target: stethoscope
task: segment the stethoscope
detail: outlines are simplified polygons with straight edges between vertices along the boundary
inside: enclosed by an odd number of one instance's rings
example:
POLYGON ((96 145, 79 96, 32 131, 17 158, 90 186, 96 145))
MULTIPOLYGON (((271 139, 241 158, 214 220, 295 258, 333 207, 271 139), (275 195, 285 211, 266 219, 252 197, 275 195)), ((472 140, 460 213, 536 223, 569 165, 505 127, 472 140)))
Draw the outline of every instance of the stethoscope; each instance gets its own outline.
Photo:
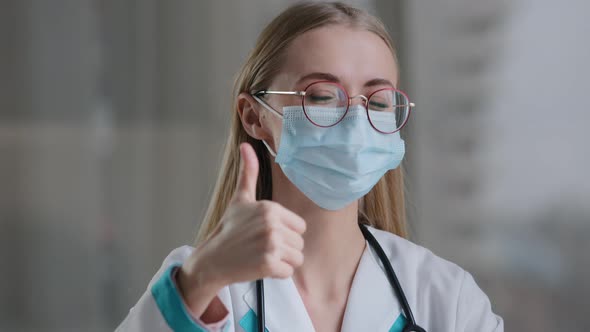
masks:
MULTIPOLYGON (((403 332, 426 332, 426 330, 416 324, 414 317, 406 297, 389 260, 378 242, 364 224, 358 223, 364 238, 368 241, 370 246, 375 250, 386 271, 386 274, 390 284, 393 288, 402 306, 403 312, 408 322, 402 331, 403 332)), ((261 279, 256 281, 257 301, 257 310, 259 314, 258 325, 258 332, 265 332, 265 310, 264 289, 263 280, 261 279)))

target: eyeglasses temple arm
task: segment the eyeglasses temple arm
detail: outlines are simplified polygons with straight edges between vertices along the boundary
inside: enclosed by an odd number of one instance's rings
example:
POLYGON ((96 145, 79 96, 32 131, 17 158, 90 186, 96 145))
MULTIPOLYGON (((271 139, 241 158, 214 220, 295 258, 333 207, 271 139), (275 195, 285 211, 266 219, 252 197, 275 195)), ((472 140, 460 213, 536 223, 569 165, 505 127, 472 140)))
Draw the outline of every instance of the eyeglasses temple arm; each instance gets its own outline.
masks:
POLYGON ((259 96, 267 94, 272 94, 289 95, 305 96, 305 91, 275 91, 267 90, 263 90, 258 92, 257 92, 253 95, 259 96))

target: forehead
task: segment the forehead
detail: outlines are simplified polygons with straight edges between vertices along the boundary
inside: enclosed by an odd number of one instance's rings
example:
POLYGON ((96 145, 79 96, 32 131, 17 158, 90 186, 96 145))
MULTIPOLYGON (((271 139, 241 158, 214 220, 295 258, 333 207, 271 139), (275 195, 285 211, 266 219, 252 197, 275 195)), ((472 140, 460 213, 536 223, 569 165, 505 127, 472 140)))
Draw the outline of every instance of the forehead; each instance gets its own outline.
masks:
POLYGON ((293 84, 302 76, 314 72, 324 72, 332 74, 338 77, 346 88, 353 88, 361 86, 366 82, 376 78, 385 78, 397 85, 398 70, 392 52, 384 41, 375 33, 359 28, 340 25, 332 25, 311 30, 296 38, 287 48, 285 62, 281 71, 281 81, 287 81, 293 84))

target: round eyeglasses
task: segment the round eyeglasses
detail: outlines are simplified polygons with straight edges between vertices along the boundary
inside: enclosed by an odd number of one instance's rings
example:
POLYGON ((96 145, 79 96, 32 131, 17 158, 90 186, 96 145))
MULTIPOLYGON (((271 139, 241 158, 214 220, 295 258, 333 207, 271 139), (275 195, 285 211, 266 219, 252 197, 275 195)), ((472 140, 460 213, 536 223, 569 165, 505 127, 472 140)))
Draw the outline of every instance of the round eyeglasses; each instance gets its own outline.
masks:
POLYGON ((411 110, 415 105, 409 101, 408 96, 403 92, 394 88, 382 88, 371 93, 368 97, 361 95, 350 97, 346 91, 340 84, 329 81, 320 81, 309 84, 303 91, 279 91, 263 90, 254 93, 255 98, 270 94, 301 96, 304 114, 311 123, 320 127, 333 127, 344 119, 354 98, 360 98, 364 104, 369 122, 374 129, 383 134, 391 134, 397 132, 407 123, 411 110))

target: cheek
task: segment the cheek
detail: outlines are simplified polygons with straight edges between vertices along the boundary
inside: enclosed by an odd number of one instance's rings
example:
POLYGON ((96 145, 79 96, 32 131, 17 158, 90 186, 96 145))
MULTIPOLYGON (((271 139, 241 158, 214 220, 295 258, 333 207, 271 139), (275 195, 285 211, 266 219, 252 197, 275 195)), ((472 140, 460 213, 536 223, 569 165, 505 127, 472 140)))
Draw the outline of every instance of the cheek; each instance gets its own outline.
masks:
POLYGON ((265 123, 265 127, 274 135, 277 133, 280 134, 282 129, 282 122, 283 124, 282 118, 276 115, 272 114, 267 114, 264 118, 265 123))

